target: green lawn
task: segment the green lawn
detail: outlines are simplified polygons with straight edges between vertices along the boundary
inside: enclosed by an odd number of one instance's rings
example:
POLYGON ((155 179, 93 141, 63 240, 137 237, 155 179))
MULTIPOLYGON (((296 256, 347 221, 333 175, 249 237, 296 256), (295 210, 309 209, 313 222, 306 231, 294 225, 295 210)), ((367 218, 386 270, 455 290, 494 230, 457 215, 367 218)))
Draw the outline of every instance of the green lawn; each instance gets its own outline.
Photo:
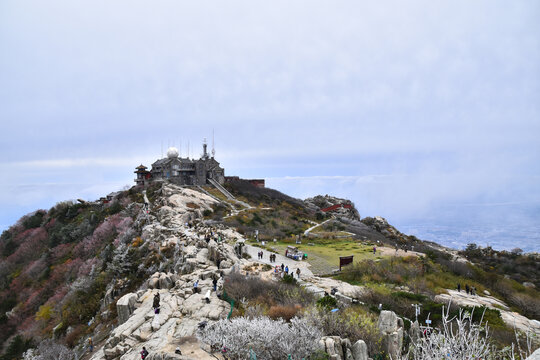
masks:
POLYGON ((338 239, 322 238, 311 238, 307 239, 303 238, 302 244, 296 244, 292 241, 279 241, 275 243, 268 243, 265 247, 269 250, 273 250, 283 255, 288 245, 296 246, 300 250, 308 254, 308 261, 311 265, 312 271, 317 274, 324 274, 329 273, 333 270, 339 268, 339 257, 354 255, 354 262, 358 262, 365 259, 383 259, 380 255, 374 256, 372 252, 373 246, 356 241, 351 238, 338 239), (307 245, 311 243, 314 245, 307 245))

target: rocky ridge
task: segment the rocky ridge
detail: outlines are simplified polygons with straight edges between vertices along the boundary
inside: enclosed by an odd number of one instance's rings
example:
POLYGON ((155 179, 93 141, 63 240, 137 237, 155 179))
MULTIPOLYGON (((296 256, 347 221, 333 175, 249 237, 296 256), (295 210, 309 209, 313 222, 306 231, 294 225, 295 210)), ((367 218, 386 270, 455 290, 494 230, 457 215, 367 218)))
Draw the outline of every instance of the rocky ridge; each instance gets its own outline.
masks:
MULTIPOLYGON (((160 198, 152 206, 154 215, 146 214, 144 220, 139 219, 143 224, 141 240, 164 251, 174 247, 172 271, 166 272, 156 271, 139 290, 124 295, 116 303, 118 326, 111 330, 103 341, 103 345, 91 356, 92 360, 132 359, 137 357, 143 346, 150 352, 148 359, 193 359, 216 358, 205 352, 205 345, 199 343, 194 337, 199 325, 204 322, 208 324, 226 317, 231 309, 231 305, 216 295, 222 292, 223 277, 232 271, 238 271, 253 262, 240 257, 238 245, 245 241, 242 235, 221 225, 211 226, 195 221, 201 217, 202 211, 209 209, 217 200, 203 193, 169 184, 162 186, 160 198), (176 347, 185 348, 190 341, 194 350, 189 353, 175 354, 176 347), (153 299, 157 293, 160 297, 160 312, 156 314, 153 307, 153 299), (216 292, 212 291, 214 278, 219 279, 216 292), (194 282, 198 280, 198 291, 194 291, 194 282)), ((302 279, 301 284, 317 295, 322 296, 333 288, 338 289, 337 300, 350 304, 362 288, 336 280, 309 276, 302 279)), ((319 343, 321 350, 327 351, 333 359, 368 359, 366 345, 361 341, 351 345, 349 340, 336 337, 323 337, 319 343)), ((379 321, 390 349, 401 348, 403 332, 397 321, 398 317, 393 312, 385 312, 379 321)))

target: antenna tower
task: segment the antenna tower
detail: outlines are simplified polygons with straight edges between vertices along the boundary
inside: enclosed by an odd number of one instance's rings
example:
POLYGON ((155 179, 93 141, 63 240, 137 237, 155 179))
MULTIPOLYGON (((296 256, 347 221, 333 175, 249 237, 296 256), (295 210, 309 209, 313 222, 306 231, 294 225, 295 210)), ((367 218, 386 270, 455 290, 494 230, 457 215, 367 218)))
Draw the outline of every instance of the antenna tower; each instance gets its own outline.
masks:
POLYGON ((214 135, 214 130, 213 128, 212 141, 212 158, 216 157, 215 156, 215 150, 214 135))

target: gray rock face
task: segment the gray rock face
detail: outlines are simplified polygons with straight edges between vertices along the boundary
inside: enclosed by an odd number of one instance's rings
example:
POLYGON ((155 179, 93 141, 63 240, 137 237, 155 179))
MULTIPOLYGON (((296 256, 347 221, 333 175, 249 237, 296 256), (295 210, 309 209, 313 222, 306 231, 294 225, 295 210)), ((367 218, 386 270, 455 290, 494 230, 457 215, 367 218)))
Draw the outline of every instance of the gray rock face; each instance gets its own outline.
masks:
POLYGON ((397 316, 394 312, 385 310, 383 310, 380 314, 378 322, 378 326, 379 330, 383 333, 391 333, 397 331, 397 316))
POLYGON ((352 347, 352 355, 354 359, 355 360, 368 360, 368 352, 366 343, 362 340, 358 340, 352 347))
POLYGON ((540 348, 538 349, 525 360, 540 360, 540 348))
POLYGON ((133 293, 129 293, 120 298, 117 302, 116 306, 117 306, 118 319, 119 325, 127 321, 133 312, 134 312, 137 300, 137 295, 133 293))
POLYGON ((353 346, 349 339, 343 339, 337 336, 324 336, 319 340, 318 349, 327 352, 331 359, 342 360, 368 360, 367 346, 363 340, 358 340, 353 346))
POLYGON ((403 320, 397 316, 394 312, 390 311, 382 311, 379 317, 378 327, 383 337, 383 345, 387 353, 394 359, 396 359, 400 356, 403 343, 403 320))
POLYGON ((189 358, 180 355, 165 353, 152 353, 148 355, 146 359, 149 360, 172 360, 187 359, 189 358))
POLYGON ((415 321, 415 322, 411 324, 411 328, 409 330, 409 335, 413 344, 417 342, 421 335, 421 332, 420 327, 418 321, 415 321))

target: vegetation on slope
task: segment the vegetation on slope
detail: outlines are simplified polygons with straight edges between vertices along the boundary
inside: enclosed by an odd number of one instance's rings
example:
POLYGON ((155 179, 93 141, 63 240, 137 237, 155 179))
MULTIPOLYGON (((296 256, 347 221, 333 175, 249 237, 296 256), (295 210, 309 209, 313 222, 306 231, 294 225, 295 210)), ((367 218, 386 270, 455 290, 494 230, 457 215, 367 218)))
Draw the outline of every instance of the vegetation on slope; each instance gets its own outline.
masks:
MULTIPOLYGON (((114 201, 106 204, 90 203, 60 202, 48 211, 39 210, 22 218, 0 236, 0 344, 5 350, 2 359, 12 359, 37 340, 54 334, 70 346, 99 323, 106 323, 109 319, 97 319, 108 284, 120 278, 123 285, 120 292, 137 285, 140 280, 136 275, 139 259, 149 251, 133 246, 121 258, 115 251, 120 245, 131 244, 138 237, 133 225, 140 207, 132 202, 143 199, 139 191, 131 190, 119 194, 114 201)), ((112 306, 109 312, 113 316, 116 308, 112 306)))

